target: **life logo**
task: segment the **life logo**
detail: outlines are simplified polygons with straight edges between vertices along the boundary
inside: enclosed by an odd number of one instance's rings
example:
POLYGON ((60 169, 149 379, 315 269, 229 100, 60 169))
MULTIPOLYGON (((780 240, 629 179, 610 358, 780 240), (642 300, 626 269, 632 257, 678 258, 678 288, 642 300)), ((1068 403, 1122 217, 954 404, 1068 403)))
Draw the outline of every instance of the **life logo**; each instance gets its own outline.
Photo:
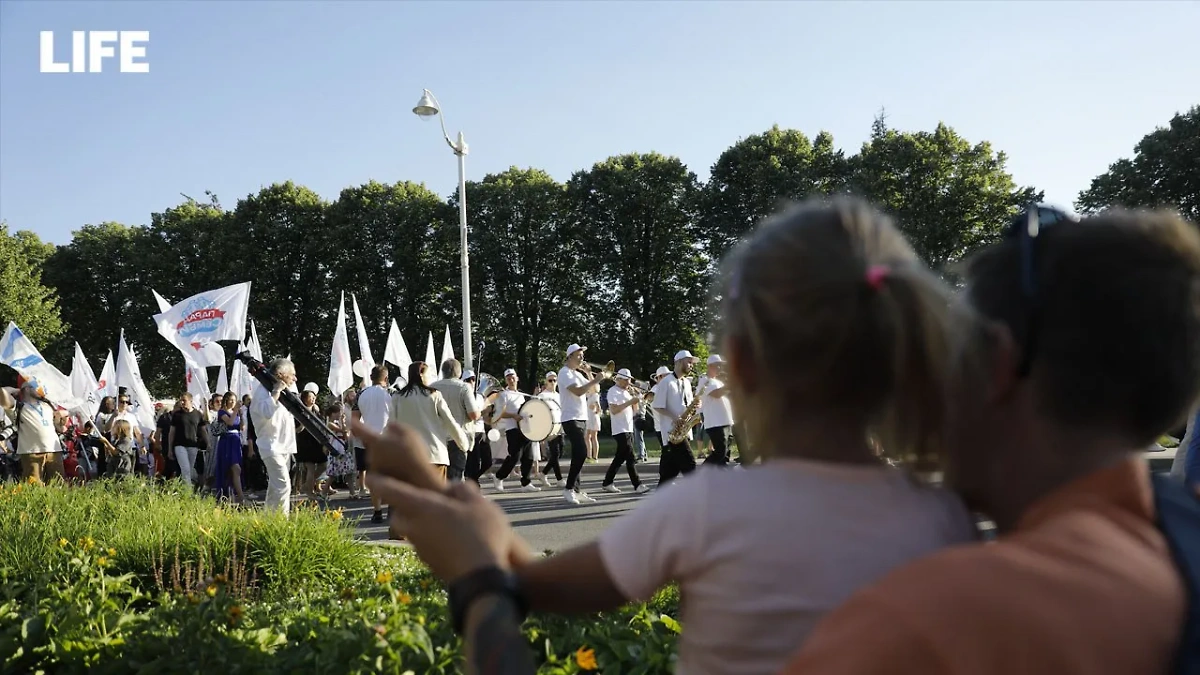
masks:
POLYGON ((21 330, 13 325, 9 341, 0 352, 0 361, 11 367, 15 370, 26 369, 44 362, 44 360, 39 354, 34 353, 18 358, 14 359, 14 352, 16 349, 18 341, 28 341, 21 330))
POLYGON ((102 73, 105 58, 118 58, 118 68, 120 73, 150 73, 150 64, 146 60, 150 31, 72 31, 70 62, 56 62, 55 31, 40 31, 40 73, 102 73))
POLYGON ((176 331, 180 336, 189 338, 199 334, 213 333, 219 328, 224 320, 226 312, 218 308, 215 302, 202 296, 194 300, 185 307, 184 317, 176 327, 176 331))

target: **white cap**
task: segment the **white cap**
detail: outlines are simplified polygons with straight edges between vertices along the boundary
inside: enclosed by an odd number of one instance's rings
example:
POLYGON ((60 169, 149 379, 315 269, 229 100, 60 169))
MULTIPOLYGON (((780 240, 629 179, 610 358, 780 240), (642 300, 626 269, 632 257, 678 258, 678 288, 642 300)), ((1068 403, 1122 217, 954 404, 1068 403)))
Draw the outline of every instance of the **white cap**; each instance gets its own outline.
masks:
POLYGON ((685 350, 681 350, 675 354, 674 361, 677 362, 685 359, 694 361, 697 360, 689 351, 685 350))
POLYGON ((628 380, 631 380, 632 378, 631 372, 626 368, 622 368, 616 372, 616 377, 628 380))
POLYGON ((319 393, 319 387, 317 383, 313 382, 308 382, 304 388, 304 392, 308 392, 319 393))
POLYGON ((516 369, 509 368, 504 371, 503 375, 504 377, 508 377, 510 375, 516 376, 517 374, 518 373, 514 370, 516 369))
POLYGON ((475 378, 475 374, 473 370, 465 370, 462 374, 461 379, 464 381, 475 378))
POLYGON ((654 376, 656 377, 668 375, 671 372, 669 368, 665 366, 660 366, 655 372, 654 376))
POLYGON ((566 356, 569 357, 576 352, 582 351, 586 351, 587 348, 573 343, 569 345, 566 351, 566 356))
POLYGON ((707 362, 708 365, 724 363, 723 358, 718 354, 713 354, 708 357, 707 362))
POLYGON ((552 377, 557 378, 557 373, 551 371, 546 373, 545 378, 546 379, 548 379, 552 377))

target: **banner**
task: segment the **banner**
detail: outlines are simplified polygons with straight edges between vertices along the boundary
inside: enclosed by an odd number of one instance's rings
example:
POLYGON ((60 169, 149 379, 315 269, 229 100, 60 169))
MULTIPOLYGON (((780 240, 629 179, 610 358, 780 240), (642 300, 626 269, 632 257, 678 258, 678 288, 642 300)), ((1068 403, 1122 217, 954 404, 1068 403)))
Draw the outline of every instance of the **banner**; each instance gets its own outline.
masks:
POLYGON ((116 364, 116 378, 118 387, 124 387, 129 395, 131 403, 131 409, 138 421, 144 436, 148 436, 155 430, 154 403, 141 378, 136 356, 129 347, 124 338, 124 332, 122 328, 118 349, 116 364))
POLYGON ((114 362, 111 350, 109 350, 106 357, 98 382, 98 387, 102 397, 116 397, 118 393, 116 383, 114 362))
POLYGON ((0 344, 0 362, 12 368, 25 378, 37 378, 47 397, 55 404, 67 409, 77 407, 82 401, 72 395, 71 383, 69 378, 43 358, 41 354, 15 323, 9 322, 0 344))
POLYGON ((455 358, 454 355, 451 340, 451 334, 448 325, 446 325, 442 352, 441 355, 441 360, 438 365, 439 370, 441 364, 448 360, 455 358))
POLYGON ((360 352, 360 358, 366 362, 368 369, 373 367, 378 363, 371 354, 369 344, 366 328, 354 294, 352 292, 352 303, 355 315, 356 327, 358 341, 358 345, 360 352))
POLYGON ((75 342, 75 350, 70 378, 71 394, 80 401, 80 408, 86 419, 94 419, 99 409, 101 393, 101 387, 80 346, 75 342))
POLYGON ((224 352, 216 342, 222 340, 241 341, 245 339, 250 282, 246 282, 195 295, 182 301, 153 317, 159 333, 198 366, 205 367, 216 366, 225 361, 224 352))
POLYGON ((413 361, 405 343, 400 333, 397 322, 393 319, 391 325, 385 349, 384 360, 396 366, 400 369, 399 375, 407 377, 408 368, 413 361))
POLYGON ((344 392, 353 386, 353 379, 352 364, 346 326, 346 317, 343 291, 340 301, 330 358, 330 367, 327 383, 333 394, 340 397, 344 392))

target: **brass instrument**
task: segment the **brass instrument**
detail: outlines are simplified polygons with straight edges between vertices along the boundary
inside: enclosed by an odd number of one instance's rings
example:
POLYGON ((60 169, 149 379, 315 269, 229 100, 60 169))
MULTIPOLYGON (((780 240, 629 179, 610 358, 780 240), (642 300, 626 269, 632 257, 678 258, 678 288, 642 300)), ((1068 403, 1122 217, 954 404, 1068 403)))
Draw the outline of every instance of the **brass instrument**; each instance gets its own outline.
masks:
POLYGON ((684 410, 672 427, 668 435, 668 442, 672 444, 681 443, 687 441, 687 435, 694 426, 699 423, 701 419, 699 413, 702 398, 695 394, 692 400, 684 410))
MULTIPOLYGON (((613 379, 616 370, 615 365, 615 361, 610 360, 608 363, 603 366, 589 362, 584 362, 584 365, 591 370, 599 371, 602 376, 602 379, 608 380, 613 379)), ((591 378, 591 374, 584 371, 590 380, 591 378)))

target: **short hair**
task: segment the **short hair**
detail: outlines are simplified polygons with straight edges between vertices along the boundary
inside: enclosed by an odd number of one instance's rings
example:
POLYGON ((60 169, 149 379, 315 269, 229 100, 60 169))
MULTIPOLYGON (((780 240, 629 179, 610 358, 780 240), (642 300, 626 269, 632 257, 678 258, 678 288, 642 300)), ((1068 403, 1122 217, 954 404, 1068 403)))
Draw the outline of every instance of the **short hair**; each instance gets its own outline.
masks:
MULTIPOLYGON (((1136 446, 1150 443, 1182 419, 1197 398, 1200 381, 1200 235, 1195 226, 1166 211, 1112 211, 1074 223, 1063 223, 1042 229, 1035 241, 1038 318, 1038 338, 1032 349, 1030 376, 1036 402, 1049 418, 1068 426, 1110 430, 1136 446)), ((1031 307, 1022 290, 1020 241, 1005 240, 975 255, 966 266, 967 300, 982 317, 1006 325, 1018 343, 1029 329, 1031 307)))
POLYGON ((370 376, 372 383, 377 384, 382 383, 386 384, 389 377, 389 371, 386 364, 380 363, 371 368, 370 376))
POLYGON ((273 373, 277 375, 284 372, 289 371, 294 375, 295 373, 295 367, 293 362, 287 358, 277 358, 271 362, 269 369, 273 373))
POLYGON ((451 379, 457 379, 461 377, 462 371, 462 364, 456 359, 452 358, 444 361, 441 365, 441 373, 444 378, 451 379))

